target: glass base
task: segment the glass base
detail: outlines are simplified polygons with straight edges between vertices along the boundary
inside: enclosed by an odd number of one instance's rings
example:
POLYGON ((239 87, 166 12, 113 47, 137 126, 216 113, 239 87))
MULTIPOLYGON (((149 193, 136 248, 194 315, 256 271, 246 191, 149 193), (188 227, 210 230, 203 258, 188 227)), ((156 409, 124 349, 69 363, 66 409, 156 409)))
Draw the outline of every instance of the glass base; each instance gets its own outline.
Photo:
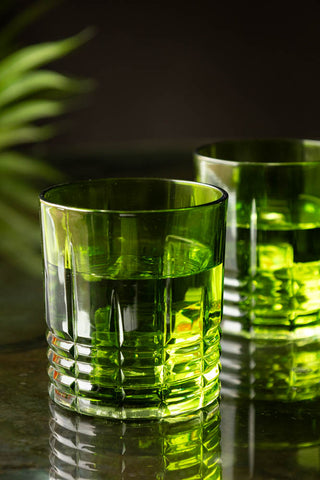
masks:
POLYGON ((174 354, 165 356, 162 364, 147 356, 147 363, 144 350, 135 349, 133 354, 131 349, 109 349, 97 348, 88 343, 82 344, 63 339, 49 331, 48 336, 49 347, 48 351, 50 387, 50 397, 58 404, 73 411, 87 415, 107 417, 117 419, 155 419, 190 413, 212 404, 220 395, 220 364, 218 356, 201 355, 198 345, 193 345, 189 348, 179 349, 184 351, 177 356, 176 347, 174 354), (181 363, 176 361, 181 357, 181 363), (122 358, 122 365, 118 360, 122 358))
POLYGON ((102 401, 98 402, 94 399, 86 398, 61 391, 53 384, 49 384, 49 392, 50 398, 57 404, 66 409, 82 414, 90 416, 105 417, 111 419, 121 420, 128 419, 157 419, 192 414, 203 408, 211 406, 219 401, 219 396, 207 396, 206 403, 201 399, 192 399, 175 406, 171 408, 158 406, 154 407, 134 408, 126 407, 118 405, 107 405, 102 401))

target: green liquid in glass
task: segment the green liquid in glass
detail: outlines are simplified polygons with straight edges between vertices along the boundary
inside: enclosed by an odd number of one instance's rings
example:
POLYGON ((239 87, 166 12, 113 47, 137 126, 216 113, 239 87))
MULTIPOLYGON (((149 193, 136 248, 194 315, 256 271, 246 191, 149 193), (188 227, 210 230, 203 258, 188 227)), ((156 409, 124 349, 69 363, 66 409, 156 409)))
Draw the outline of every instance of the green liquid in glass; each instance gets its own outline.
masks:
POLYGON ((49 265, 47 271, 47 315, 49 327, 49 373, 51 380, 50 395, 59 403, 86 414, 106 415, 117 418, 132 417, 159 417, 189 412, 213 402, 219 396, 221 296, 223 265, 213 266, 211 251, 203 245, 169 235, 163 257, 155 258, 120 257, 107 265, 103 265, 102 260, 88 272, 79 272, 75 269, 60 269, 55 265, 49 265))

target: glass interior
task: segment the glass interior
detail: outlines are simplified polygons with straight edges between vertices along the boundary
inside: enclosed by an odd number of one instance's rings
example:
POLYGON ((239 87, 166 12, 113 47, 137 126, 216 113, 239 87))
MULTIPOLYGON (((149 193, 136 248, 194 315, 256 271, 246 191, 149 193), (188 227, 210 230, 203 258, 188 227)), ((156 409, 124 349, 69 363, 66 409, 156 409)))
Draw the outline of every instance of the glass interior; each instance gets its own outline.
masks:
POLYGON ((117 211, 156 211, 188 208, 212 203, 224 197, 224 192, 216 187, 189 182, 175 180, 157 179, 144 179, 130 178, 116 179, 105 179, 73 183, 56 186, 48 189, 40 195, 41 201, 75 209, 117 211))
POLYGON ((264 139, 260 140, 222 141, 200 147, 197 151, 197 154, 217 159, 237 162, 242 163, 267 163, 274 164, 316 162, 320 162, 320 142, 311 140, 279 139, 264 139))

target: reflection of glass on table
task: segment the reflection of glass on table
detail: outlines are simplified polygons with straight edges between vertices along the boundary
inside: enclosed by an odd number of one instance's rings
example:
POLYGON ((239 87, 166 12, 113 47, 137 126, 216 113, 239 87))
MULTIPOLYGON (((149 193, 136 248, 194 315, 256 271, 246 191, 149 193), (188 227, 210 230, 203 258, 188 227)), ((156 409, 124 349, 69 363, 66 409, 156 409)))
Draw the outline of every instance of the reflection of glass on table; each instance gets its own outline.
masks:
POLYGON ((219 407, 217 403, 192 415, 159 421, 111 421, 83 416, 65 410, 51 402, 50 438, 51 458, 50 480, 85 480, 102 479, 115 480, 136 478, 150 480, 154 478, 163 478, 176 480, 201 479, 219 480, 221 476, 220 449, 220 416, 219 407))
POLYGON ((221 406, 221 440, 223 475, 223 480, 268 480, 273 479, 282 480, 318 480, 320 468, 320 400, 288 403, 282 402, 258 401, 248 401, 244 399, 223 399, 221 406))

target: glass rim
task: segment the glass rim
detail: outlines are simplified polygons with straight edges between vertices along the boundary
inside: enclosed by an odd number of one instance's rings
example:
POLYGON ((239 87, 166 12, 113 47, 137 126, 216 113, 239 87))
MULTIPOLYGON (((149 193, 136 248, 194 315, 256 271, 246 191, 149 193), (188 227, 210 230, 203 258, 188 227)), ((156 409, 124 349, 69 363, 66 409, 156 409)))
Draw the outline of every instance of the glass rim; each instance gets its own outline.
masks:
POLYGON ((39 195, 40 204, 68 211, 88 213, 102 213, 115 214, 127 216, 152 213, 164 213, 185 211, 202 208, 206 208, 210 206, 217 205, 225 203, 228 198, 228 193, 221 187, 207 183, 188 180, 154 177, 107 177, 103 178, 98 178, 82 180, 71 181, 49 186, 41 191, 39 195), (125 181, 140 181, 144 182, 151 181, 155 181, 159 183, 168 183, 193 186, 201 186, 211 190, 219 191, 220 197, 215 200, 197 205, 193 205, 181 207, 175 207, 159 209, 134 209, 130 210, 122 209, 107 209, 91 208, 70 206, 46 200, 45 196, 49 191, 56 190, 70 186, 79 185, 89 185, 106 182, 125 181))
POLYGON ((224 139, 207 143, 200 146, 195 149, 194 154, 195 158, 204 160, 209 163, 233 166, 249 165, 256 166, 266 166, 270 167, 281 166, 291 166, 314 165, 320 164, 320 140, 307 139, 291 138, 281 137, 267 138, 262 138, 224 139), (257 161, 235 160, 223 158, 219 156, 210 155, 203 152, 212 146, 227 145, 238 145, 263 143, 263 142, 271 144, 276 142, 286 144, 299 144, 308 147, 315 147, 319 149, 319 160, 313 160, 283 161, 257 161))

